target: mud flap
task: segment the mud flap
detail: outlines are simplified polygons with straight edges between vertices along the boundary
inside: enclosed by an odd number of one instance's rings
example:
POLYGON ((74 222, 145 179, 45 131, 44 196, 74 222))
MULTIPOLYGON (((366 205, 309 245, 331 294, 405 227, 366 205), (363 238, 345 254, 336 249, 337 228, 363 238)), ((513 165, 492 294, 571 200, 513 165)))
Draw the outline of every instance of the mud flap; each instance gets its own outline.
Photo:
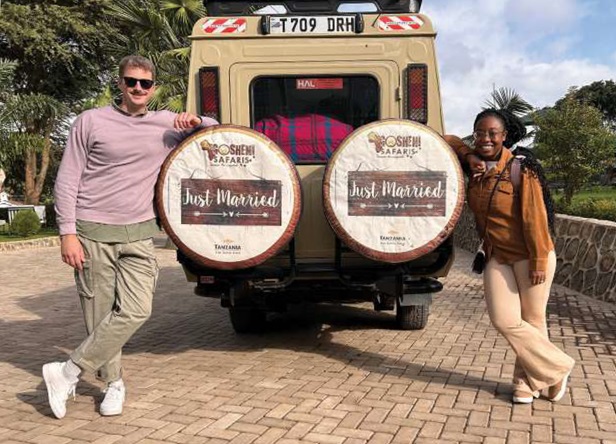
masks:
POLYGON ((402 294, 399 298, 399 305, 403 307, 417 305, 430 305, 432 302, 432 293, 424 293, 422 294, 402 294))

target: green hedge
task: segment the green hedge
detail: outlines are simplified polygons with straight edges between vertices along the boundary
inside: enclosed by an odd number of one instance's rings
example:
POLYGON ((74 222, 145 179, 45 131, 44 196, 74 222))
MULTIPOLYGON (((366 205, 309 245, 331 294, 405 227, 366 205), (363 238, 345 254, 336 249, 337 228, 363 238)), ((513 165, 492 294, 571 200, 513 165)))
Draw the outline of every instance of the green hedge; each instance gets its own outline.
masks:
POLYGON ((605 220, 616 222, 616 200, 612 199, 586 198, 586 199, 575 201, 567 207, 563 206, 562 201, 556 201, 556 208, 557 212, 570 215, 575 216, 605 220))

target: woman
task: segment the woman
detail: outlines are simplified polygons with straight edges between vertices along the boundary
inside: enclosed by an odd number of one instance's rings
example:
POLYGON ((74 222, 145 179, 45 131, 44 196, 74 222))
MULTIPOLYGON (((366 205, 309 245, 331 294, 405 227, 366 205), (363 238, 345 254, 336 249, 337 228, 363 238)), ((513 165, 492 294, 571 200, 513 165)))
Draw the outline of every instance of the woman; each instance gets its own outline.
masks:
POLYGON ((539 171, 528 167, 532 162, 521 162, 512 176, 513 154, 507 149, 525 136, 525 128, 514 116, 490 108, 480 113, 474 123, 474 150, 468 149, 458 137, 446 136, 447 141, 470 168, 472 173, 468 189, 468 204, 475 217, 478 232, 482 238, 486 259, 484 275, 484 293, 491 322, 507 340, 516 354, 513 382, 514 386, 513 403, 532 403, 541 390, 548 388, 547 398, 555 402, 563 397, 574 360, 549 341, 547 332, 546 307, 556 266, 556 258, 548 224, 548 218, 539 171))

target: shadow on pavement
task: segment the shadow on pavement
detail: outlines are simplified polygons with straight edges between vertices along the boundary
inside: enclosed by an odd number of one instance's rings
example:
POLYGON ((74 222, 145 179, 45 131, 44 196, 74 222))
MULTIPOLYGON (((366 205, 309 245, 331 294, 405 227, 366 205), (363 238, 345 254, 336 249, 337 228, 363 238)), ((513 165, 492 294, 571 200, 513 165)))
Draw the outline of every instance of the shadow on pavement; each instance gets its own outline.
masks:
MULTIPOLYGON (((418 381, 489 393, 503 399, 508 398, 511 390, 508 384, 473 375, 471 371, 457 370, 451 360, 440 364, 426 363, 427 359, 421 355, 440 319, 432 316, 425 330, 419 331, 395 331, 393 312, 380 313, 358 306, 325 304, 298 306, 287 314, 271 316, 267 332, 257 335, 238 335, 233 332, 226 310, 220 307, 218 300, 200 298, 192 294, 192 284, 186 283, 180 267, 167 267, 162 269, 152 317, 125 347, 124 352, 128 357, 137 354, 172 355, 192 350, 251 353, 266 350, 277 350, 320 355, 367 373, 393 376, 411 382, 418 381), (370 329, 382 331, 383 350, 367 350, 360 336, 370 329), (395 346, 402 342, 408 346, 398 351, 395 346), (348 338, 356 332, 359 339, 348 338), (412 348, 407 344, 419 344, 412 348)), ((0 335, 3 339, 0 360, 25 370, 37 377, 41 377, 41 366, 46 362, 66 359, 68 352, 84 338, 85 330, 75 288, 65 289, 19 299, 19 307, 38 316, 38 319, 7 321, 0 318, 0 335)), ((603 345, 605 354, 614 354, 616 323, 615 310, 601 312, 586 303, 579 304, 570 298, 558 296, 550 304, 550 322, 572 325, 578 340, 603 345)), ((49 414, 42 380, 35 390, 19 393, 18 398, 43 414, 49 414)), ((86 382, 81 382, 77 393, 100 397, 100 387, 86 382)), ((483 310, 483 301, 474 298, 472 310, 483 310)), ((466 309, 470 299, 466 295, 460 302, 466 309)), ((467 351, 462 355, 472 359, 473 353, 467 351)), ((485 330, 487 326, 480 325, 477 330, 485 330)))
MULTIPOLYGON (((256 335, 237 335, 232 329, 226 309, 221 308, 218 300, 201 298, 192 294, 192 285, 187 283, 178 268, 168 267, 162 269, 152 317, 124 348, 124 354, 128 356, 138 354, 172 355, 191 350, 255 352, 272 349, 318 354, 363 371, 401 377, 411 381, 438 382, 496 393, 497 382, 488 381, 448 369, 435 367, 361 349, 335 340, 336 333, 350 331, 382 330, 394 336, 399 335, 406 341, 411 337, 421 338, 427 331, 401 332, 393 330, 395 324, 393 312, 380 313, 360 307, 325 304, 298 306, 288 313, 272 315, 266 332, 256 335)), ((0 359, 39 377, 43 363, 67 359, 68 353, 86 336, 75 288, 22 298, 19 303, 21 308, 39 316, 34 320, 12 321, 0 320, 0 334, 4 339, 0 359)), ((49 414, 44 385, 41 381, 34 392, 28 391, 17 395, 23 402, 33 405, 40 413, 49 414)), ((101 397, 100 387, 82 380, 77 394, 101 397)))

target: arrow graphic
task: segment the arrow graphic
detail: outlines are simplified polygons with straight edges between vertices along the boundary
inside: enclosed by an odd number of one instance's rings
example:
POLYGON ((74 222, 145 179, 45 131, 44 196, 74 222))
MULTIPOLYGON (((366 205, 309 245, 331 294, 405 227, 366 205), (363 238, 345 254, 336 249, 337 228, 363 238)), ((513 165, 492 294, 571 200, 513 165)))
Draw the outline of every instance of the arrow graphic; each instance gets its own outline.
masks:
POLYGON ((406 207, 415 207, 422 208, 433 209, 434 207, 434 205, 433 204, 415 205, 409 205, 403 204, 402 207, 403 209, 406 205, 406 207))
POLYGON ((415 205, 403 203, 402 204, 398 203, 393 203, 374 205, 369 205, 364 203, 360 203, 360 208, 402 208, 402 209, 414 207, 417 208, 422 208, 433 209, 435 205, 431 204, 421 204, 415 205))
MULTIPOLYGON (((266 212, 262 213, 242 213, 241 216, 244 217, 257 217, 268 218, 269 216, 270 215, 266 212)), ((238 215, 239 216, 240 216, 239 212, 238 215)))
POLYGON ((363 203, 361 203, 360 206, 362 208, 390 208, 393 206, 390 204, 374 205, 370 205, 363 203))
POLYGON ((197 212, 193 212, 193 216, 211 216, 234 217, 251 217, 268 218, 270 217, 269 213, 265 212, 261 213, 243 213, 234 211, 232 212, 210 213, 195 211, 197 212))
POLYGON ((226 216, 226 214, 225 212, 221 213, 212 213, 198 212, 198 211, 193 213, 194 216, 226 216))

